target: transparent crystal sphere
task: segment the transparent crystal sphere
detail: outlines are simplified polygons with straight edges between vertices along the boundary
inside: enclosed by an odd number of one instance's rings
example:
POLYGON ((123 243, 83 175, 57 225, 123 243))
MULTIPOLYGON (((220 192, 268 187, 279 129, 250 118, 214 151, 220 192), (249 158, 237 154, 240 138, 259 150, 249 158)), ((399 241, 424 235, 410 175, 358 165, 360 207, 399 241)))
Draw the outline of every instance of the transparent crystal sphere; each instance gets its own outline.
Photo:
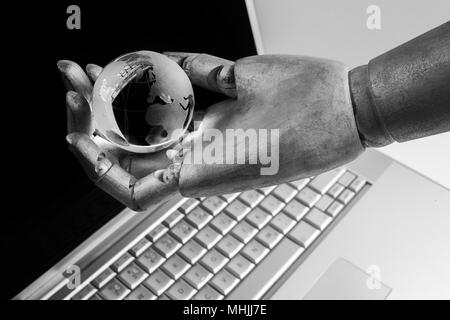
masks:
POLYGON ((194 106, 194 97, 191 83, 186 74, 178 64, 161 54, 150 51, 139 51, 120 56, 105 67, 94 84, 93 94, 91 104, 96 131, 100 135, 112 143, 125 150, 138 153, 150 153, 168 147, 180 138, 186 130, 192 118, 194 106))

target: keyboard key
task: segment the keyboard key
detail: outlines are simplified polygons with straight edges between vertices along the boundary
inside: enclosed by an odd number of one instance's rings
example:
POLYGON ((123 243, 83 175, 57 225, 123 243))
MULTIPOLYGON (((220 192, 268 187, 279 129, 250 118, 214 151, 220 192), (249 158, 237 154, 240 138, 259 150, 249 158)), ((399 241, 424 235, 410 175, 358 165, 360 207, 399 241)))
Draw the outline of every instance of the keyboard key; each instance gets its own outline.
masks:
POLYGON ((152 274, 144 281, 144 285, 149 288, 152 292, 159 296, 160 295, 175 281, 166 274, 161 270, 157 270, 152 274))
POLYGON ((217 249, 212 249, 205 255, 203 257, 200 261, 204 267, 213 273, 217 273, 228 261, 229 259, 227 258, 216 250, 217 249))
POLYGON ((95 287, 99 289, 102 287, 116 275, 110 268, 106 268, 105 270, 92 281, 92 283, 95 287))
POLYGON ((211 248, 220 240, 221 236, 219 233, 208 226, 207 226, 201 230, 197 233, 196 238, 199 242, 202 245, 206 248, 209 249, 211 248))
POLYGON ((169 215, 163 223, 166 227, 171 228, 179 221, 183 218, 183 214, 180 211, 176 210, 170 215, 169 215))
POLYGON ((240 193, 238 192, 236 193, 234 193, 222 195, 220 196, 229 203, 235 199, 235 198, 239 196, 240 193))
POLYGON ((168 230, 164 225, 160 224, 161 225, 156 226, 147 236, 150 240, 154 242, 156 241, 164 235, 168 230))
POLYGON ((315 207, 322 211, 326 211, 326 210, 331 204, 334 200, 333 198, 328 195, 325 195, 320 198, 320 199, 315 205, 315 207))
POLYGON ((345 170, 346 169, 340 168, 333 170, 319 175, 312 179, 313 180, 309 183, 309 187, 322 194, 325 194, 330 187, 344 174, 345 170))
POLYGON ((233 201, 226 207, 225 211, 232 217, 236 220, 239 221, 251 210, 250 207, 246 205, 242 202, 237 199, 233 201))
POLYGON ((249 259, 252 263, 256 264, 260 262, 268 253, 269 249, 264 246, 257 241, 256 240, 252 240, 245 246, 242 252, 242 255, 249 259))
POLYGON ((263 295, 285 272, 295 261, 305 249, 290 240, 285 238, 267 255, 265 259, 252 270, 230 294, 227 298, 232 300, 253 299, 260 299, 263 295))
POLYGON ((193 198, 189 198, 186 202, 184 202, 180 208, 177 210, 180 210, 182 213, 187 214, 193 209, 200 203, 197 199, 193 198))
POLYGON ((234 275, 240 279, 243 279, 255 266, 254 264, 250 262, 250 261, 241 255, 240 254, 235 257, 227 264, 226 269, 232 273, 234 275))
POLYGON ((271 191, 277 187, 276 185, 272 186, 271 186, 258 189, 258 191, 264 194, 264 195, 268 195, 271 191))
POLYGON ((187 217, 187 220, 198 229, 201 229, 214 217, 211 215, 205 210, 200 207, 196 207, 195 209, 191 211, 187 217))
POLYGON ((299 221, 306 213, 309 209, 310 208, 306 206, 295 199, 291 201, 284 207, 283 212, 284 212, 289 216, 297 221, 299 221))
POLYGON ((325 229, 332 220, 332 218, 316 208, 314 208, 310 210, 310 212, 306 215, 305 220, 308 222, 318 229, 322 231, 325 229))
POLYGON ((90 284, 89 283, 76 294, 70 299, 74 300, 86 300, 93 296, 97 290, 90 284))
POLYGON ((208 281, 212 278, 213 274, 207 270, 202 266, 199 264, 197 264, 190 268, 184 276, 184 279, 197 290, 204 286, 208 281))
POLYGON ((157 297, 151 291, 144 287, 145 286, 140 285, 128 295, 125 299, 126 300, 155 300, 157 297))
POLYGON ((132 257, 130 253, 126 252, 117 260, 111 265, 111 268, 116 272, 121 272, 128 264, 132 262, 134 258, 132 257))
POLYGON ((345 172, 343 176, 338 180, 339 183, 346 187, 349 186, 351 182, 355 179, 355 175, 352 173, 348 171, 346 172, 345 172))
POLYGON ((163 271, 164 271, 172 278, 176 280, 177 279, 186 271, 190 268, 190 264, 189 264, 183 259, 176 254, 175 254, 165 262, 162 266, 163 271))
POLYGON ((199 260, 206 252, 207 250, 199 244, 194 240, 191 240, 188 242, 180 249, 179 254, 184 258, 190 263, 193 264, 199 260))
POLYGON ((247 190, 249 191, 242 192, 240 196, 240 200, 241 200, 246 204, 252 208, 254 208, 264 197, 265 196, 256 190, 247 190))
POLYGON ((272 217, 272 216, 260 208, 259 207, 254 209, 246 216, 246 220, 255 227, 259 229, 260 229, 268 223, 272 217))
POLYGON ((261 202, 259 206, 263 208, 269 213, 272 215, 276 215, 284 206, 285 204, 281 201, 276 198, 272 195, 269 195, 261 202))
POLYGON ((258 230, 245 221, 241 221, 237 226, 233 228, 232 233, 235 237, 241 241, 241 242, 246 243, 256 234, 258 230))
POLYGON ((171 233, 173 237, 182 243, 186 243, 189 239, 193 237, 197 231, 193 226, 189 224, 184 220, 183 220, 179 222, 171 229, 171 233))
POLYGON ((161 296, 156 299, 158 300, 172 300, 166 295, 165 294, 161 295, 161 296))
POLYGON ((170 257, 170 256, 178 250, 182 245, 182 244, 169 235, 167 234, 161 238, 154 244, 154 248, 158 250, 160 254, 161 254, 166 258, 170 257))
POLYGON ((336 198, 338 197, 341 192, 345 189, 345 187, 339 183, 335 183, 328 191, 328 193, 331 197, 336 198))
POLYGON ((202 203, 202 206, 211 214, 215 216, 216 215, 223 209, 224 209, 227 204, 227 202, 217 196, 207 197, 202 203))
POLYGON ((222 212, 214 218, 210 225, 220 233, 223 235, 229 232, 237 223, 237 222, 224 212, 222 212))
POLYGON ((143 253, 151 244, 151 242, 145 238, 144 238, 139 241, 130 249, 130 253, 134 255, 136 257, 143 253))
POLYGON ((148 276, 145 272, 134 263, 132 263, 126 267, 120 274, 119 277, 121 281, 127 285, 127 287, 133 290, 135 288, 148 276))
POLYGON ((214 289, 207 285, 206 285, 195 295, 193 299, 198 300, 222 300, 224 297, 218 292, 214 289))
POLYGON ((296 224, 296 221, 288 216, 284 213, 282 212, 277 215, 272 219, 270 224, 276 229, 282 233, 285 234, 296 224))
POLYGON ((151 248, 148 248, 137 260, 137 264, 146 271, 146 272, 151 273, 157 269, 164 261, 165 260, 161 255, 151 248))
POLYGON ((179 279, 166 293, 169 297, 175 300, 189 300, 196 292, 196 290, 183 280, 179 279))
POLYGON ((309 183, 310 179, 308 178, 304 178, 306 179, 302 179, 290 182, 290 184, 297 188, 297 190, 299 190, 306 186, 309 183))
POLYGON ((232 258, 244 245, 243 243, 237 240, 237 239, 230 235, 226 235, 217 245, 216 248, 228 258, 232 258))
POLYGON ((355 196, 355 194, 354 192, 347 189, 340 194, 340 195, 337 200, 343 203, 344 205, 349 203, 351 199, 355 196))
POLYGON ((338 213, 339 215, 340 211, 344 208, 344 205, 336 201, 334 202, 333 202, 327 210, 327 211, 325 212, 333 217, 335 217, 338 213))
POLYGON ((359 192, 366 183, 366 180, 360 177, 358 177, 349 185, 349 189, 356 193, 359 192))
POLYGON ((276 230, 274 228, 270 226, 266 226, 257 234, 256 239, 258 240, 264 245, 268 248, 271 249, 280 241, 283 236, 283 234, 276 230))
POLYGON ((273 190, 272 194, 279 198, 281 200, 286 203, 293 199, 295 196, 297 192, 297 190, 287 184, 281 184, 283 185, 279 185, 276 189, 273 190))
POLYGON ((125 296, 129 294, 130 290, 123 284, 121 282, 114 278, 104 286, 102 290, 100 292, 101 297, 107 300, 122 300, 125 296))
POLYGON ((320 231, 304 221, 300 221, 293 229, 289 234, 288 236, 294 241, 306 248, 307 247, 312 243, 315 238, 319 235, 320 231))
POLYGON ((239 279, 226 270, 224 269, 214 276, 210 283, 216 289, 223 295, 227 295, 238 283, 239 279))
POLYGON ((314 206, 314 205, 320 198, 320 194, 319 194, 308 187, 306 187, 300 191, 299 192, 296 198, 304 204, 310 207, 314 206))
POLYGON ((88 300, 104 300, 97 294, 95 294, 91 296, 88 300))

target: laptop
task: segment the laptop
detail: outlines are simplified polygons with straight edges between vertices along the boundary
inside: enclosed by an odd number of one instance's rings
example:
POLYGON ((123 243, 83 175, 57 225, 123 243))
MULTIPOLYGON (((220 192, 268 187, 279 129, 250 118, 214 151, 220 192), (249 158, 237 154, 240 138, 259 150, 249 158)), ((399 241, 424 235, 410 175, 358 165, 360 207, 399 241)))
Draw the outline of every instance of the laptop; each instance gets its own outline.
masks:
MULTIPOLYGON (((15 295, 15 299, 151 299, 347 299, 450 298, 450 255, 446 249, 450 239, 450 190, 375 150, 367 150, 361 157, 344 167, 313 177, 266 188, 199 199, 174 198, 139 214, 122 207, 85 180, 81 169, 62 148, 58 152, 73 172, 59 182, 58 199, 48 198, 33 211, 34 216, 41 214, 44 221, 54 221, 52 225, 41 226, 38 219, 24 223, 24 229, 46 240, 36 240, 37 252, 28 278, 53 261, 57 260, 15 295)), ((157 12, 171 12, 173 25, 160 25, 163 15, 156 15, 152 23, 161 29, 149 28, 144 32, 138 30, 144 14, 125 24, 122 14, 108 8, 94 9, 86 15, 91 23, 99 18, 98 13, 118 24, 103 23, 111 28, 95 30, 105 37, 101 45, 97 44, 83 27, 63 53, 68 54, 72 45, 72 56, 57 57, 83 60, 98 58, 100 63, 108 62, 104 55, 112 53, 109 59, 140 45, 152 50, 202 51, 230 59, 265 52, 266 43, 264 21, 258 14, 260 1, 239 4, 213 5, 195 9, 192 4, 176 10, 161 8, 157 12), (186 37, 202 39, 187 42, 186 37), (111 38, 116 38, 119 43, 111 44, 111 38)), ((30 260, 24 253, 33 244, 23 240, 13 249, 15 269, 30 260)), ((219 97, 197 89, 195 97, 207 105, 219 97)), ((41 180, 42 188, 51 187, 54 181, 41 180)), ((61 112, 57 121, 65 122, 61 112)), ((55 99, 59 103, 63 109, 63 99, 55 99)), ((71 37, 69 31, 64 30, 64 36, 71 37)), ((7 280, 17 284, 20 279, 7 280)), ((55 83, 60 93, 64 89, 55 83)))

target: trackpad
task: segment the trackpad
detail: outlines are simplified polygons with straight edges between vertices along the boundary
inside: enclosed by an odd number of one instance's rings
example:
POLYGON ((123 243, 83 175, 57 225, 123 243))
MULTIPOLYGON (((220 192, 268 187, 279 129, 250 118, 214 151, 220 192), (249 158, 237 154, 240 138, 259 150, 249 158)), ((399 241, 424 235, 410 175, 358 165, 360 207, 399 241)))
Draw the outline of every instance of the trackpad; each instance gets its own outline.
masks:
POLYGON ((371 275, 368 274, 345 259, 340 258, 335 261, 320 278, 315 284, 305 297, 306 300, 317 300, 321 299, 330 300, 347 300, 351 299, 370 300, 378 300, 385 299, 392 290, 377 279, 373 279, 371 275))

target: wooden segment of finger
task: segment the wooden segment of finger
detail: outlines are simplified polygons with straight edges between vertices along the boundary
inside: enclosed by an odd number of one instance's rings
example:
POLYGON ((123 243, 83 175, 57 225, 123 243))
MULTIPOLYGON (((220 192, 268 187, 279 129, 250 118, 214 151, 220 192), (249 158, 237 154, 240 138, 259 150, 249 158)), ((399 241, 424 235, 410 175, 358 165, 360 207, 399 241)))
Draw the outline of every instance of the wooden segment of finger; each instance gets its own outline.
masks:
POLYGON ((86 72, 90 79, 95 83, 95 82, 103 69, 103 68, 95 64, 88 64, 86 67, 86 72))
POLYGON ((149 207, 150 205, 159 204, 163 202, 168 200, 176 194, 179 194, 178 189, 178 177, 174 177, 169 181, 164 181, 164 175, 165 171, 170 169, 163 170, 159 170, 142 178, 135 183, 134 188, 134 194, 133 192, 134 203, 141 209, 149 207))
POLYGON ((78 159, 85 170, 89 178, 99 187, 113 197, 134 210, 139 209, 133 201, 132 192, 136 179, 117 164, 110 161, 105 154, 87 135, 79 133, 72 133, 67 136, 67 140, 71 148, 71 150, 78 159))
POLYGON ((92 118, 90 106, 83 96, 74 91, 68 91, 66 95, 67 121, 67 127, 68 133, 75 132, 79 132, 91 135, 93 131, 92 118))
POLYGON ((153 153, 147 154, 135 154, 127 153, 123 155, 120 159, 120 163, 123 168, 138 179, 139 179, 157 170, 163 169, 168 167, 171 162, 167 156, 164 150, 153 153))
POLYGON ((181 66, 188 76, 193 84, 210 90, 225 94, 230 97, 236 97, 236 88, 234 74, 234 62, 232 61, 206 54, 187 53, 179 52, 165 52, 164 54, 166 55, 181 66))
POLYGON ((79 65, 72 61, 66 60, 60 60, 57 64, 62 76, 65 85, 67 90, 73 90, 77 92, 83 96, 87 101, 91 101, 92 91, 92 85, 90 80, 86 74, 83 70, 79 65))

